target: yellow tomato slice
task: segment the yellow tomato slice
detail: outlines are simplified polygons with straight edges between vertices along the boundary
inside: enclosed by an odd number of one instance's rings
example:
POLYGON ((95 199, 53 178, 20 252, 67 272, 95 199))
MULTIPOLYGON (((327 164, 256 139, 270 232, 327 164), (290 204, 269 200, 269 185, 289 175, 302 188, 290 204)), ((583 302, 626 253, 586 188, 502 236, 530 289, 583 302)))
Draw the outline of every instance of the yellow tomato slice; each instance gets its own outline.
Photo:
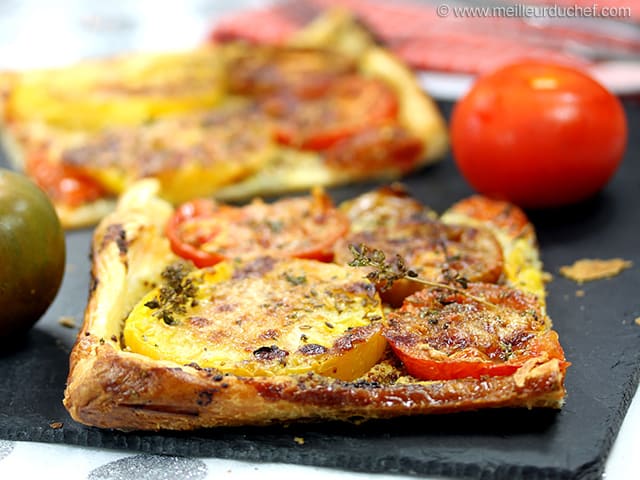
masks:
POLYGON ((368 371, 383 355, 387 343, 381 335, 383 314, 380 301, 373 285, 361 276, 357 270, 310 260, 280 260, 264 257, 246 263, 224 262, 208 269, 193 271, 178 281, 174 272, 164 272, 168 282, 149 292, 135 307, 126 321, 124 331, 125 344, 130 350, 156 359, 213 368, 225 373, 248 376, 292 375, 311 372, 344 380, 354 380, 368 371), (175 291, 190 292, 186 296, 181 294, 175 295, 175 291))
POLYGON ((66 68, 28 72, 20 75, 14 81, 7 102, 7 114, 9 118, 24 121, 40 121, 58 127, 82 130, 94 130, 116 125, 138 125, 163 116, 205 109, 216 105, 223 97, 222 65, 215 48, 205 48, 191 52, 162 54, 140 54, 87 62, 66 68))

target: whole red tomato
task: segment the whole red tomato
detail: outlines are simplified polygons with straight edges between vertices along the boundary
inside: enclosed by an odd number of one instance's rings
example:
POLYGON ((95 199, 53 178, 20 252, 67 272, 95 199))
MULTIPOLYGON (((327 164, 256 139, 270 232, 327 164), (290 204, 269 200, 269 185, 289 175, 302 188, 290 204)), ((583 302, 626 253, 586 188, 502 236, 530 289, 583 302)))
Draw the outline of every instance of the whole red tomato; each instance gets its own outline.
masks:
POLYGON ((525 207, 543 207, 561 205, 580 201, 599 191, 611 177, 620 163, 626 146, 627 130, 625 115, 619 100, 601 85, 583 72, 564 66, 528 62, 507 66, 479 79, 467 94, 455 105, 450 124, 452 148, 455 160, 461 173, 476 190, 487 195, 506 199, 525 207))

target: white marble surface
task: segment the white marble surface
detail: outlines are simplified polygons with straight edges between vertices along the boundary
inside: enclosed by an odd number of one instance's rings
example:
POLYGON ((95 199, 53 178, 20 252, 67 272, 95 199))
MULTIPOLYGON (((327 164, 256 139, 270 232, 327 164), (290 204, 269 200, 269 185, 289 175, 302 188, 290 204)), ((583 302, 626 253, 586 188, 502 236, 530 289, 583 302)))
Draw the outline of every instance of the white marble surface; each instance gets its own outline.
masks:
MULTIPOLYGON (((227 12, 264 3, 260 1, 235 0, 227 2, 211 0, 179 2, 143 0, 129 2, 122 0, 95 2, 75 0, 39 1, 0 0, 0 68, 26 68, 64 65, 84 58, 131 50, 157 51, 187 48, 201 42, 214 19, 227 12)), ((402 476, 361 474, 321 468, 278 464, 252 463, 218 459, 184 459, 81 447, 0 440, 0 479, 23 479, 40 478, 136 480, 174 478, 193 479, 236 479, 259 475, 260 480, 293 478, 354 480, 369 478, 377 480, 398 479, 402 476)), ((639 478, 640 466, 640 394, 636 394, 606 465, 605 478, 619 480, 639 478)), ((427 74, 422 79, 427 87, 444 98, 453 98, 469 86, 470 78, 463 76, 453 78, 427 74)))

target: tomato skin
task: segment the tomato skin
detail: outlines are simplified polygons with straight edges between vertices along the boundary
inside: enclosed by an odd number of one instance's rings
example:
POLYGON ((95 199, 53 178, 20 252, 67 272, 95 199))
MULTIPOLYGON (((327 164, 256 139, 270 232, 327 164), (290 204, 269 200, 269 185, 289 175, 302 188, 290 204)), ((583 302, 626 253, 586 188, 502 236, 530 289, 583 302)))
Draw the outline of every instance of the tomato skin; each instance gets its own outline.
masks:
POLYGON ((33 182, 23 175, 0 168, 0 342, 25 333, 46 311, 55 298, 59 289, 64 275, 66 252, 64 232, 54 209, 45 193, 33 182))
POLYGON ((104 197, 106 193, 102 186, 79 169, 69 165, 51 163, 47 160, 42 152, 36 152, 27 158, 27 170, 29 174, 36 182, 54 201, 70 206, 78 206, 104 197))
POLYGON ((282 110, 280 114, 283 118, 277 125, 275 135, 278 142, 297 148, 318 151, 324 150, 350 137, 371 127, 383 125, 395 119, 398 113, 398 101, 392 89, 380 80, 354 76, 345 76, 335 81, 325 95, 317 99, 306 99, 301 102, 294 98, 288 98, 282 105, 282 110))
POLYGON ((451 143, 455 162, 465 179, 478 191, 486 195, 508 200, 524 207, 547 207, 573 203, 586 199, 601 189, 614 174, 623 157, 627 139, 627 124, 621 102, 596 81, 580 71, 564 66, 527 62, 505 67, 478 80, 467 94, 454 107, 450 124, 451 143))
MULTIPOLYGON (((348 264, 353 258, 348 245, 363 245, 382 251, 390 259, 399 254, 421 278, 434 282, 446 282, 448 276, 458 275, 472 282, 484 282, 493 283, 499 280, 504 270, 504 262, 502 249, 493 234, 483 229, 445 224, 428 219, 414 218, 396 225, 391 228, 381 227, 372 230, 347 234, 344 238, 336 243, 335 252, 336 263, 348 264)), ((390 288, 385 288, 384 282, 374 282, 383 301, 395 307, 401 306, 405 298, 422 289, 425 285, 406 279, 401 279, 394 282, 390 288)))
MULTIPOLYGON (((393 351, 404 364, 409 374, 423 380, 449 380, 463 378, 480 378, 484 376, 503 376, 512 375, 523 365, 525 360, 521 359, 509 362, 494 362, 472 358, 459 360, 436 360, 429 358, 424 358, 410 355, 392 344, 393 351)), ((559 343, 557 335, 554 331, 550 331, 532 340, 527 348, 529 359, 547 352, 549 358, 559 359, 561 369, 566 369, 570 364, 565 360, 563 351, 559 343)))
POLYGON ((334 52, 315 49, 272 47, 262 47, 254 46, 251 53, 233 60, 229 68, 234 74, 230 76, 228 88, 233 93, 258 97, 267 97, 276 94, 291 93, 300 98, 317 98, 323 95, 330 89, 333 82, 340 77, 355 72, 356 66, 350 58, 334 52))
POLYGON ((349 224, 347 217, 336 209, 328 196, 322 190, 315 190, 311 197, 304 197, 284 199, 272 204, 266 204, 258 199, 247 205, 240 207, 219 204, 212 200, 204 199, 193 200, 178 207, 168 222, 165 232, 174 253, 193 262, 199 268, 215 265, 224 260, 265 256, 284 258, 314 259, 326 262, 332 261, 335 242, 346 234, 349 224))
POLYGON ((398 350, 393 350, 406 367, 408 373, 417 378, 425 380, 449 380, 463 378, 479 378, 482 376, 504 376, 513 374, 519 367, 519 365, 511 364, 495 364, 487 362, 475 361, 441 361, 412 357, 398 350))
POLYGON ((475 299, 450 291, 426 288, 406 298, 401 308, 388 314, 388 323, 383 332, 394 352, 403 363, 409 374, 422 380, 444 380, 511 375, 528 362, 539 363, 554 359, 558 361, 560 369, 564 370, 570 365, 566 360, 556 332, 550 329, 550 321, 543 312, 537 298, 533 295, 503 286, 483 283, 470 283, 466 292, 477 298, 482 298, 494 306, 478 303, 475 299))
POLYGON ((174 214, 169 220, 166 227, 165 232, 169 240, 172 250, 178 255, 184 258, 190 259, 198 268, 214 265, 225 259, 224 257, 215 253, 202 250, 197 245, 184 241, 180 234, 179 228, 181 224, 189 220, 204 218, 211 215, 215 209, 215 204, 212 200, 202 199, 197 199, 183 204, 177 208, 174 214))
POLYGON ((355 174, 366 174, 373 171, 388 170, 394 170, 404 174, 410 171, 420 160, 424 152, 424 145, 422 141, 399 126, 370 127, 337 142, 324 152, 324 160, 327 165, 333 168, 344 171, 351 171, 355 174))

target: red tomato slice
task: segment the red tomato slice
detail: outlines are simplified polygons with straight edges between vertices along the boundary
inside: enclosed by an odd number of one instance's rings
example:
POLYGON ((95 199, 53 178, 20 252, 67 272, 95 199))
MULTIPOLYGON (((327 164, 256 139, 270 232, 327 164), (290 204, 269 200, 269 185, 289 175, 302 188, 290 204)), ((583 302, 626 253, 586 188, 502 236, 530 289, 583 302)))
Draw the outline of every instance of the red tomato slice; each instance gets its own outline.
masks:
POLYGON ((54 163, 47 160, 43 152, 38 152, 29 156, 26 163, 27 174, 57 203, 74 207, 91 202, 106 196, 106 190, 95 180, 76 167, 59 163, 54 163))
POLYGON ((289 99, 287 107, 281 113, 282 120, 277 124, 276 137, 280 143, 298 148, 317 151, 326 149, 340 141, 370 127, 387 123, 395 119, 398 112, 398 103, 394 91, 381 80, 356 76, 346 76, 335 81, 331 87, 322 98, 309 100, 289 99))
POLYGON ((305 98, 316 98, 326 93, 337 78, 354 72, 356 68, 355 63, 348 57, 329 51, 314 49, 254 46, 247 54, 232 60, 229 70, 234 74, 230 75, 228 87, 231 93, 256 97, 267 96, 280 93, 293 93, 296 97, 305 98))
POLYGON ((407 298, 400 309, 389 314, 387 327, 384 333, 392 348, 412 376, 425 380, 445 380, 472 377, 512 375, 530 359, 542 361, 558 359, 563 370, 568 367, 556 333, 550 329, 550 321, 542 312, 536 298, 532 295, 502 286, 478 283, 469 285, 467 292, 495 305, 491 307, 458 293, 440 289, 424 289, 407 298))
MULTIPOLYGON (((504 272, 504 262, 502 248, 492 233, 487 230, 457 225, 447 225, 419 214, 393 226, 379 226, 372 229, 349 233, 335 244, 335 262, 347 264, 354 258, 348 245, 364 245, 383 252, 388 260, 400 255, 421 278, 435 282, 447 282, 449 278, 462 277, 469 282, 481 282, 496 283, 504 272)), ((423 288, 422 284, 409 280, 401 279, 394 282, 391 288, 387 289, 386 283, 382 282, 377 285, 382 300, 396 307, 400 307, 406 297, 423 288)))
MULTIPOLYGON (((418 358, 407 355, 402 350, 394 350, 409 372, 415 377, 427 380, 443 380, 463 378, 468 377, 479 378, 483 376, 504 376, 513 374, 524 364, 523 360, 496 363, 475 358, 476 354, 473 349, 468 352, 470 358, 462 360, 435 360, 427 358, 418 358)), ((557 333, 550 331, 531 341, 528 351, 530 359, 542 355, 545 350, 550 353, 549 358, 556 358, 562 360, 561 364, 565 369, 568 364, 564 359, 564 355, 559 344, 557 333)))
POLYGON ((334 243, 346 233, 349 224, 345 215, 336 210, 328 196, 318 189, 312 196, 291 198, 268 204, 256 199, 251 204, 241 207, 222 205, 210 200, 195 200, 184 204, 177 209, 167 224, 166 233, 174 252, 182 257, 191 260, 199 268, 213 265, 226 259, 266 256, 315 259, 323 261, 332 261, 334 243))
POLYGON ((202 199, 197 199, 180 205, 169 220, 165 231, 170 243, 172 249, 177 255, 190 260, 198 267, 211 266, 225 259, 224 257, 213 252, 206 252, 198 247, 217 232, 212 229, 207 230, 202 229, 198 232, 198 219, 202 218, 205 219, 213 215, 216 210, 216 205, 212 200, 202 199), (187 229, 184 225, 191 225, 192 229, 187 229))
POLYGON ((414 198, 402 184, 395 183, 367 192, 340 204, 340 210, 346 214, 350 221, 350 233, 354 234, 363 231, 373 231, 383 228, 394 228, 410 222, 419 222, 437 219, 437 213, 414 198))
POLYGON ((424 142, 399 126, 386 125, 366 128, 352 135, 337 142, 326 151, 324 157, 326 164, 335 169, 353 172, 354 174, 365 175, 386 170, 397 172, 402 174, 412 170, 420 160, 424 152, 424 142))

